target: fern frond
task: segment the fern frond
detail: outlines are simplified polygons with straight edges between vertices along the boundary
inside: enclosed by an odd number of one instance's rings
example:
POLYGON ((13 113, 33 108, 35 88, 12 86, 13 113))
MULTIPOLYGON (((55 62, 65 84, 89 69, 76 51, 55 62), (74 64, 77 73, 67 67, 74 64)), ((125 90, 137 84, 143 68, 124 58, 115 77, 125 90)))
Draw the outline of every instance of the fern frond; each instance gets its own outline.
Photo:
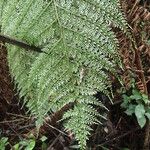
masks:
POLYGON ((0 29, 1 31, 2 18, 3 10, 4 4, 4 0, 1 0, 0 3, 0 29))
POLYGON ((111 86, 111 82, 109 78, 109 72, 115 74, 115 66, 121 64, 120 58, 117 52, 118 42, 114 34, 111 30, 111 25, 118 27, 125 31, 127 26, 127 24, 120 10, 119 0, 113 0, 109 1, 105 0, 42 0, 12 0, 10 1, 5 1, 4 8, 0 7, 0 12, 3 11, 1 19, 2 33, 19 39, 38 46, 47 53, 26 52, 21 49, 14 46, 8 46, 8 59, 11 72, 18 86, 18 90, 20 91, 20 97, 25 97, 25 102, 31 113, 33 115, 37 118, 37 126, 42 125, 45 116, 50 112, 54 112, 59 110, 64 106, 71 102, 74 102, 74 108, 66 112, 63 117, 65 121, 65 127, 73 132, 81 147, 81 149, 85 149, 86 143, 91 130, 90 125, 95 123, 99 123, 99 117, 103 118, 102 115, 97 112, 94 106, 106 108, 93 96, 99 91, 105 93, 108 97, 111 86))
POLYGON ((76 139, 79 141, 79 145, 81 149, 85 149, 86 143, 87 139, 88 141, 88 136, 90 135, 90 131, 92 130, 90 126, 91 125, 94 123, 100 123, 100 122, 97 118, 99 115, 99 113, 91 106, 87 104, 83 103, 78 103, 73 110, 70 110, 64 114, 63 118, 69 120, 63 125, 67 128, 66 129, 72 130, 75 135, 76 139))

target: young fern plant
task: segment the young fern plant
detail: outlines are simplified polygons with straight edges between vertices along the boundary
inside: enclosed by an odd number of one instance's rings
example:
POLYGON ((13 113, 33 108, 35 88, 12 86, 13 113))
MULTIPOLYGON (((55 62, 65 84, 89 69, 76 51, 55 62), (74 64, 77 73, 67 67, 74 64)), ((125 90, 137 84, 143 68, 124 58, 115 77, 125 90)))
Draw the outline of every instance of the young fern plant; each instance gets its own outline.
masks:
POLYGON ((104 118, 103 115, 98 113, 95 106, 105 108, 101 102, 93 96, 98 92, 102 92, 108 96, 110 95, 111 83, 109 77, 109 73, 115 74, 115 67, 122 64, 117 51, 118 47, 118 43, 114 33, 111 30, 111 26, 118 27, 124 31, 127 31, 127 24, 120 8, 119 0, 92 0, 25 0, 0 0, 0 12, 1 16, 0 20, 1 26, 1 34, 7 35, 18 39, 39 47, 46 53, 40 53, 29 51, 25 51, 17 46, 7 45, 8 51, 8 59, 10 70, 19 91, 20 97, 24 97, 24 102, 28 108, 30 113, 37 118, 36 124, 39 128, 43 123, 45 118, 49 113, 53 113, 59 110, 69 103, 73 103, 74 107, 64 113, 63 118, 65 128, 72 131, 75 135, 81 149, 85 149, 87 140, 91 130, 91 125, 100 122, 100 118, 104 118))

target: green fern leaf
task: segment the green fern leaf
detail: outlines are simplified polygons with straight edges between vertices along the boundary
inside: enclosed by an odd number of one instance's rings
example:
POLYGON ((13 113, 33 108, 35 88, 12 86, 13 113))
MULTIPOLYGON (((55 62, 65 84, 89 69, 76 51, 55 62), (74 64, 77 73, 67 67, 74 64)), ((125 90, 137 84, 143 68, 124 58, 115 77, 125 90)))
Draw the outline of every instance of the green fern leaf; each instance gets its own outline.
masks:
POLYGON ((106 108, 93 96, 99 91, 109 96, 111 85, 108 72, 115 74, 115 66, 120 65, 121 62, 117 52, 118 43, 114 34, 111 30, 112 25, 120 28, 125 31, 127 30, 127 24, 120 9, 119 0, 92 0, 94 1, 86 0, 25 0, 13 0, 0 1, 1 6, 0 8, 1 16, 0 20, 1 26, 1 33, 10 36, 40 47, 44 51, 48 54, 28 51, 27 52, 15 46, 8 45, 8 59, 11 73, 15 80, 17 86, 20 93, 20 97, 24 97, 25 104, 29 109, 30 113, 37 118, 37 126, 41 126, 44 120, 44 117, 50 112, 56 112, 66 105, 72 102, 74 103, 74 108, 66 112, 63 117, 65 127, 73 132, 80 145, 81 149, 85 149, 87 140, 91 130, 90 125, 100 122, 99 118, 104 118, 102 114, 99 114, 94 107, 101 107, 106 108))

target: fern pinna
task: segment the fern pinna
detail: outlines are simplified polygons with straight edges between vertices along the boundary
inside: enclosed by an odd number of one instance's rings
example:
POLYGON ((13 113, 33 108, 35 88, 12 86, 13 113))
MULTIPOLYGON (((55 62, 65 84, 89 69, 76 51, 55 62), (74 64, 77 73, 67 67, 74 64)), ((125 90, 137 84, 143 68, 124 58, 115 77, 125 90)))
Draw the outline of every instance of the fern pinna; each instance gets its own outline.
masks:
POLYGON ((91 130, 90 125, 100 122, 100 118, 104 118, 103 115, 98 113, 95 106, 104 107, 101 102, 93 96, 98 92, 102 92, 108 96, 111 87, 111 83, 107 72, 115 73, 115 66, 119 64, 120 66, 120 61, 117 50, 117 41, 115 35, 111 30, 111 26, 116 26, 125 31, 127 25, 120 9, 119 0, 59 0, 0 0, 0 12, 1 34, 7 35, 11 37, 15 37, 30 44, 34 44, 47 53, 40 53, 28 51, 25 51, 18 47, 10 45, 7 45, 8 51, 8 60, 11 73, 15 81, 21 97, 24 97, 24 101, 31 114, 37 118, 37 127, 42 125, 46 116, 50 113, 56 112, 66 105, 73 102, 75 106, 63 114, 63 118, 65 128, 71 130, 75 135, 81 149, 85 149, 87 140, 91 130))

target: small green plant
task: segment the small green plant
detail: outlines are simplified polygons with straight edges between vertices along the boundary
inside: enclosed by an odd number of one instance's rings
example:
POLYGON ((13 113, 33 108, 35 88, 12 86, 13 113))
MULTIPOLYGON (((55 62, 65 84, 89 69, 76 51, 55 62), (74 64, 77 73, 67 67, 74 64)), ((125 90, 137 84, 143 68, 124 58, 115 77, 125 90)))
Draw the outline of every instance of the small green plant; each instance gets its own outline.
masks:
POLYGON ((24 139, 22 140, 18 143, 13 146, 13 150, 23 150, 21 149, 26 150, 33 150, 34 149, 36 144, 36 140, 32 134, 31 136, 30 134, 29 139, 24 139))
POLYGON ((5 150, 6 146, 10 143, 8 143, 8 138, 6 137, 2 137, 0 140, 0 150, 5 150))
MULTIPOLYGON (((23 139, 21 140, 12 147, 11 150, 34 150, 34 149, 36 145, 36 141, 35 137, 31 134, 28 139, 23 139)), ((9 144, 8 139, 8 137, 2 137, 0 140, 0 150, 5 150, 7 145, 9 144)), ((41 150, 47 150, 47 146, 46 142, 47 138, 46 136, 42 136, 39 140, 41 141, 41 150)))
POLYGON ((28 139, 30 140, 25 140, 18 142, 20 143, 15 144, 13 148, 15 149, 13 150, 22 150, 20 149, 29 150, 33 150, 35 146, 36 143, 34 139, 28 139))
POLYGON ((130 116, 134 114, 135 114, 136 117, 139 125, 142 129, 146 123, 146 118, 150 119, 150 108, 148 107, 147 107, 149 102, 148 97, 147 95, 143 94, 135 88, 133 88, 132 91, 131 95, 129 97, 127 94, 123 94, 123 104, 122 102, 121 106, 126 109, 125 113, 130 116))
MULTIPOLYGON (((28 139, 24 139, 20 141, 16 144, 14 145, 12 150, 34 150, 34 149, 36 145, 36 141, 35 137, 31 134, 28 139)), ((38 140, 41 141, 41 150, 46 150, 47 149, 47 145, 45 141, 47 140, 47 137, 45 136, 43 136, 38 140)))

